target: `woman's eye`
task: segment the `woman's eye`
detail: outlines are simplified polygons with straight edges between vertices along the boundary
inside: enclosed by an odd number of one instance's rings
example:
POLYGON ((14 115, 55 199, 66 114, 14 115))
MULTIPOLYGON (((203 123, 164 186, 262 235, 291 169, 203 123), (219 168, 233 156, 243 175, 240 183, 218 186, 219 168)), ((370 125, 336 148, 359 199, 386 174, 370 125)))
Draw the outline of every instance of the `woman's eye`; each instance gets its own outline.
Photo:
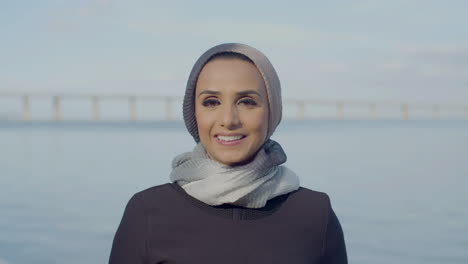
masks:
POLYGON ((219 105, 219 101, 215 99, 205 99, 207 100, 203 101, 202 105, 206 107, 211 107, 219 105))
POLYGON ((242 104, 249 106, 253 106, 257 105, 257 102, 255 100, 248 98, 244 99, 243 99, 239 102, 242 104))

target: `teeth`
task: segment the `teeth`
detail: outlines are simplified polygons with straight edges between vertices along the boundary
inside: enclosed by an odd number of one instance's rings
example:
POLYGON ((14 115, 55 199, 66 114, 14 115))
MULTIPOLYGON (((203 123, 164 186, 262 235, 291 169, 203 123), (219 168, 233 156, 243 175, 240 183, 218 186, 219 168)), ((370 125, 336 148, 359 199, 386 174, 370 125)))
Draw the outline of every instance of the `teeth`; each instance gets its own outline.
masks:
POLYGON ((237 140, 242 138, 242 135, 234 136, 222 136, 218 135, 218 139, 222 140, 223 141, 232 141, 237 140))

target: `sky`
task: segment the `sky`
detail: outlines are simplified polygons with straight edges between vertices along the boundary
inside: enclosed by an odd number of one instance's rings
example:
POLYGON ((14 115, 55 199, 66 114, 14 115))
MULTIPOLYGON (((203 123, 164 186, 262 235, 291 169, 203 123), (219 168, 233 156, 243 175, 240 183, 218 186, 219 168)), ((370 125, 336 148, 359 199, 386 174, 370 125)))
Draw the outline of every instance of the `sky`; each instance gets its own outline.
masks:
POLYGON ((253 46, 265 53, 277 70, 282 84, 283 98, 296 99, 403 101, 438 103, 468 103, 468 1, 401 0, 297 1, 254 1, 250 0, 222 1, 207 0, 191 1, 168 1, 76 0, 6 1, 0 1, 0 92, 93 93, 183 95, 187 78, 196 59, 211 46, 226 42, 239 42, 253 46))

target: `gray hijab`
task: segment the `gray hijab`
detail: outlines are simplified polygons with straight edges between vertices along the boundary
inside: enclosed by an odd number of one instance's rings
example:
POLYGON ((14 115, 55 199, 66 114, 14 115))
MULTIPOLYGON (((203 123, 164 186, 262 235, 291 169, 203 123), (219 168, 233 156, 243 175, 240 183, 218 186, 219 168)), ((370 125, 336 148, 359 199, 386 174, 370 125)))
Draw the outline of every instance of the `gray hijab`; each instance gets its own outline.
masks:
POLYGON ((281 91, 280 81, 274 68, 266 56, 256 49, 245 44, 233 43, 226 43, 214 47, 205 52, 196 62, 192 69, 187 83, 183 106, 183 113, 185 125, 197 144, 193 150, 179 155, 173 159, 170 180, 177 183, 191 196, 209 205, 231 204, 251 208, 262 208, 269 199, 297 190, 300 186, 299 178, 294 172, 283 165, 287 158, 280 144, 270 138, 281 120, 282 114, 281 91), (195 116, 195 90, 198 77, 203 67, 214 55, 226 52, 238 53, 248 57, 255 65, 263 77, 267 93, 269 109, 269 115, 267 135, 264 143, 251 162, 238 166, 227 166, 210 159, 199 139, 197 123, 195 116))
POLYGON ((264 80, 267 93, 269 108, 268 130, 266 139, 269 139, 281 121, 282 115, 281 85, 277 74, 273 66, 265 55, 258 50, 248 45, 236 43, 225 43, 213 47, 206 51, 196 62, 191 71, 187 84, 183 104, 183 115, 185 124, 188 130, 196 142, 200 141, 198 133, 197 122, 195 116, 195 90, 198 77, 203 67, 211 57, 219 53, 230 52, 238 53, 246 56, 253 61, 255 65, 261 74, 264 80))

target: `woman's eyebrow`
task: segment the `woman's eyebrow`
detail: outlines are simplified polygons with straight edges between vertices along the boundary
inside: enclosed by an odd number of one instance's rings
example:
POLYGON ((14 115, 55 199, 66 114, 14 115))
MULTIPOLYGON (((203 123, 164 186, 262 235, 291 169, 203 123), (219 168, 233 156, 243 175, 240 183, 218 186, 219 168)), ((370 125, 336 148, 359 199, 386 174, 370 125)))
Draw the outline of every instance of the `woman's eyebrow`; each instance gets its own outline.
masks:
POLYGON ((244 91, 243 91, 236 93, 237 95, 242 96, 250 94, 255 94, 259 96, 261 95, 256 91, 254 90, 246 90, 244 91))
POLYGON ((218 95, 221 93, 219 91, 205 90, 201 92, 200 92, 198 96, 198 97, 202 95, 203 94, 218 95))
MULTIPOLYGON (((261 95, 256 91, 254 90, 244 90, 246 91, 242 91, 235 93, 239 96, 242 96, 250 94, 255 94, 259 96, 261 95)), ((203 94, 217 95, 222 94, 218 91, 208 90, 203 90, 203 91, 199 93, 198 97, 202 95, 203 94)))

